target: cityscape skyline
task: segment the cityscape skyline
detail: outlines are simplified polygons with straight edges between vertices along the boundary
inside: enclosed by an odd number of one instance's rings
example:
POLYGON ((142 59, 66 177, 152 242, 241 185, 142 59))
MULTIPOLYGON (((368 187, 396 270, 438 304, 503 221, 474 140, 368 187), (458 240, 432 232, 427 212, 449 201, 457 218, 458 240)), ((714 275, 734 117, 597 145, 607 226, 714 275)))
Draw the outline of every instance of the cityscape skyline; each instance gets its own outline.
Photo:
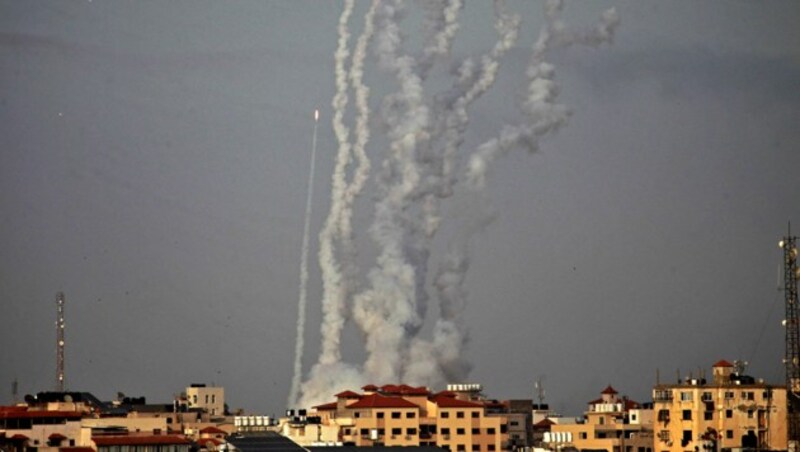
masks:
MULTIPOLYGON (((132 4, 110 2, 38 3, 0 1, 0 59, 5 92, 0 100, 0 204, 5 212, 0 231, 5 246, 0 268, 4 315, 0 316, 0 388, 18 382, 20 395, 54 387, 56 374, 55 293, 66 293, 66 389, 95 389, 105 399, 119 392, 169 400, 171 390, 197 380, 231 388, 230 406, 269 414, 283 412, 292 376, 303 217, 314 110, 319 109, 319 147, 311 223, 313 256, 327 211, 337 141, 331 124, 337 25, 342 2, 279 2, 132 4)), ((568 125, 543 139, 534 156, 517 148, 493 167, 486 195, 494 220, 474 237, 464 320, 470 338, 462 355, 474 365, 465 382, 480 382, 499 399, 534 393, 534 382, 542 380, 555 411, 574 412, 611 381, 638 399, 649 393, 658 372, 664 380, 722 358, 745 360, 770 382, 783 381, 779 242, 789 221, 800 221, 796 190, 800 66, 800 8, 789 1, 768 4, 604 1, 590 4, 565 2, 565 24, 581 30, 612 6, 622 21, 611 45, 555 50, 550 54, 562 102, 573 112, 568 125)), ((495 89, 477 103, 464 146, 472 150, 519 117, 515 109, 531 47, 543 23, 542 4, 509 1, 508 10, 521 15, 520 35, 506 56, 495 89)), ((447 69, 466 56, 488 51, 495 42, 491 4, 466 2, 447 69)), ((318 261, 311 258, 304 373, 319 355, 322 287, 318 261)), ((364 205, 354 210, 362 265, 379 254, 366 233, 374 212, 364 205)), ((410 3, 402 28, 409 51, 417 49, 424 14, 410 3)), ((347 362, 363 362, 366 356, 359 331, 346 331, 342 338, 342 355, 347 362)), ((368 2, 356 2, 351 43, 357 38, 368 2)), ((396 87, 374 75, 375 91, 390 92, 396 87)), ((463 203, 447 207, 444 219, 457 218, 463 203)), ((370 129, 381 132, 386 125, 373 118, 370 129)), ((1 390, 0 404, 10 402, 10 390, 1 390)), ((454 239, 459 231, 446 230, 443 238, 454 239)), ((447 239, 432 248, 442 253, 447 239)), ((433 320, 420 327, 430 333, 433 320)))

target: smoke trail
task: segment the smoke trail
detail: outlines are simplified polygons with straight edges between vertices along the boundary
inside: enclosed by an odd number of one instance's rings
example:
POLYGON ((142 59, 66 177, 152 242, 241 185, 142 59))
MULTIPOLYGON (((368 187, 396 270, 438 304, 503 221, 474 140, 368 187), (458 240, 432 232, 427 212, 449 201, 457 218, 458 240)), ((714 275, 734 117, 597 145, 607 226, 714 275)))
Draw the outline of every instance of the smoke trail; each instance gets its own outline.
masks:
POLYGON ((472 105, 494 85, 502 60, 516 42, 521 17, 506 12, 503 0, 495 0, 496 44, 483 55, 466 58, 456 67, 452 89, 438 93, 425 93, 425 81, 436 63, 448 56, 458 28, 458 15, 464 0, 442 0, 426 3, 426 36, 419 59, 404 53, 400 25, 403 1, 373 1, 364 19, 364 29, 355 46, 349 74, 346 69, 349 18, 353 9, 353 0, 348 0, 339 20, 338 43, 335 55, 336 93, 333 100, 333 126, 339 146, 332 180, 331 209, 320 235, 320 264, 323 275, 323 342, 318 363, 312 368, 303 390, 302 403, 322 402, 335 391, 369 382, 380 383, 398 381, 436 385, 449 381, 463 381, 471 368, 461 354, 468 339, 464 317, 466 294, 462 288, 470 265, 469 244, 471 236, 491 219, 488 208, 471 200, 487 201, 482 192, 491 163, 514 147, 524 144, 535 150, 540 137, 565 125, 570 111, 556 102, 558 91, 553 67, 544 58, 549 50, 578 44, 594 46, 611 41, 619 20, 614 10, 605 11, 598 25, 582 34, 567 30, 559 18, 563 2, 550 0, 545 3, 546 23, 533 46, 527 70, 527 90, 522 107, 524 123, 504 126, 496 137, 478 146, 471 154, 461 154, 472 105), (371 44, 379 68, 392 76, 398 86, 397 91, 382 97, 380 115, 388 145, 375 180, 377 192, 369 234, 378 254, 367 276, 367 288, 356 292, 357 270, 352 221, 354 203, 366 183, 370 168, 365 148, 370 136, 368 99, 369 90, 363 82, 366 48, 371 44), (469 202, 467 213, 455 219, 467 220, 457 232, 433 279, 440 310, 429 341, 418 337, 426 316, 428 268, 434 238, 443 220, 438 210, 444 200, 461 191, 469 202), (351 314, 363 337, 367 358, 362 367, 341 363, 340 336, 347 312, 347 301, 353 293, 351 314), (353 144, 343 120, 350 86, 355 94, 356 119, 353 144), (349 184, 346 176, 354 157, 358 166, 353 170, 349 184), (456 175, 466 175, 461 182, 456 175))
POLYGON ((596 46, 612 42, 615 30, 619 24, 619 17, 614 8, 604 11, 597 26, 588 33, 574 33, 566 31, 564 25, 558 17, 564 5, 562 0, 549 0, 545 6, 546 25, 541 31, 532 51, 531 57, 526 73, 529 81, 526 99, 522 106, 527 122, 521 125, 504 127, 499 136, 484 143, 471 155, 467 172, 467 180, 472 189, 482 189, 485 185, 486 174, 491 163, 517 145, 524 144, 531 151, 537 151, 539 139, 546 134, 554 132, 566 124, 571 114, 565 105, 555 103, 560 90, 554 79, 555 71, 553 66, 545 61, 546 54, 550 49, 558 47, 567 47, 577 44, 596 46))
POLYGON ((323 271, 323 319, 321 329, 322 342, 319 361, 313 367, 303 388, 303 401, 318 402, 329 396, 329 388, 363 383, 359 372, 351 366, 340 363, 340 339, 346 316, 346 300, 355 287, 357 272, 352 218, 355 199, 360 195, 368 178, 371 164, 365 150, 369 137, 369 110, 368 106, 369 88, 363 83, 364 67, 368 45, 374 32, 374 15, 380 0, 374 0, 364 19, 364 28, 356 43, 349 73, 345 70, 347 33, 346 24, 353 5, 346 5, 340 22, 339 33, 340 37, 335 67, 337 83, 337 91, 334 103, 339 115, 334 117, 334 127, 339 145, 334 175, 331 208, 320 236, 320 264, 323 271), (343 115, 347 100, 348 79, 352 84, 355 95, 356 119, 353 146, 349 145, 349 133, 343 123, 343 115), (357 164, 351 182, 347 184, 346 173, 353 154, 357 164), (336 256, 335 244, 339 245, 339 260, 336 256))
POLYGON ((312 207, 317 141, 318 119, 318 110, 315 110, 315 118, 313 132, 311 158, 307 188, 307 192, 301 254, 298 311, 298 315, 295 348, 295 356, 293 368, 293 375, 288 402, 288 406, 296 406, 302 375, 302 359, 304 345, 305 315, 307 299, 308 266, 310 223, 312 207))
POLYGON ((349 52, 347 48, 349 33, 347 25, 354 6, 354 0, 346 0, 338 25, 338 45, 334 56, 335 66, 336 92, 332 101, 333 111, 332 125, 338 142, 338 150, 332 180, 330 212, 319 235, 320 246, 319 259, 323 285, 323 297, 322 302, 323 318, 321 326, 322 341, 319 362, 321 364, 330 364, 338 362, 342 356, 339 349, 340 334, 344 321, 345 290, 342 272, 335 255, 334 242, 346 187, 346 168, 351 158, 348 137, 350 132, 343 122, 344 110, 347 104, 347 75, 345 64, 349 52))
POLYGON ((390 140, 389 151, 383 165, 384 170, 378 180, 381 196, 375 207, 375 218, 370 229, 371 237, 379 248, 377 264, 369 273, 368 277, 371 287, 354 298, 354 318, 364 333, 368 356, 364 365, 367 374, 380 381, 397 381, 401 374, 403 353, 408 339, 406 331, 417 327, 422 323, 415 310, 415 270, 407 260, 404 249, 404 213, 410 202, 410 196, 419 184, 420 177, 415 154, 417 146, 426 139, 423 133, 429 120, 428 109, 424 99, 421 79, 414 72, 414 60, 409 56, 400 54, 401 38, 398 22, 401 4, 385 2, 381 4, 379 31, 376 35, 376 50, 379 66, 393 74, 400 87, 398 92, 388 96, 384 103, 384 118, 389 129, 387 134, 390 140))

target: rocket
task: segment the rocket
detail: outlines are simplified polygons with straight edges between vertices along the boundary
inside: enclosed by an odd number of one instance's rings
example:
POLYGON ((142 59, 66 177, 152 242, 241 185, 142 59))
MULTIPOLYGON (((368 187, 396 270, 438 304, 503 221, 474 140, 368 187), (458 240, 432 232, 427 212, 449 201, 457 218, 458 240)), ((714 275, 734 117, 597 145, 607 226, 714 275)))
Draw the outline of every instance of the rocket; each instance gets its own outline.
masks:
POLYGON ((319 118, 319 110, 315 108, 314 117, 315 122, 317 122, 319 118))

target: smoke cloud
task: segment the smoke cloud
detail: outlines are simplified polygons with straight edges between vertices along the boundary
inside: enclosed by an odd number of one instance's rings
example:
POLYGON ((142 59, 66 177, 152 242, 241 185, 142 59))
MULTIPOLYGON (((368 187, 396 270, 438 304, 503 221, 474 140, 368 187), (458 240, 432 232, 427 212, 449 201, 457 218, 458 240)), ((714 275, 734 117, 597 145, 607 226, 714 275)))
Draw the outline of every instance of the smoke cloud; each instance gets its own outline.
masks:
POLYGON ((331 207, 320 234, 319 259, 323 283, 320 357, 303 383, 299 405, 309 406, 326 401, 336 392, 370 383, 382 384, 400 382, 415 385, 437 386, 450 382, 464 382, 471 368, 463 353, 469 336, 464 316, 468 297, 463 288, 470 265, 470 243, 474 234, 485 229, 494 215, 484 191, 493 162, 517 147, 537 151, 540 139, 566 125, 571 113, 567 107, 558 103, 559 87, 555 79, 555 67, 545 59, 551 51, 576 45, 595 46, 611 42, 620 20, 614 9, 604 12, 597 23, 585 31, 572 31, 561 20, 563 1, 546 1, 543 12, 545 21, 532 47, 524 78, 526 82, 519 123, 503 125, 495 137, 471 149, 464 142, 470 123, 470 115, 478 100, 492 88, 508 54, 517 44, 521 20, 499 0, 494 5, 495 42, 485 53, 468 56, 453 66, 451 52, 459 30, 459 16, 464 7, 462 0, 425 1, 422 47, 417 51, 409 51, 400 26, 406 15, 404 1, 373 1, 364 15, 363 27, 351 54, 349 22, 355 8, 354 0, 346 0, 339 20, 337 48, 334 54, 335 86, 332 123, 338 146, 331 185, 331 207), (368 236, 375 260, 366 269, 359 265, 353 221, 355 205, 368 182, 375 187, 368 236), (370 90, 363 77, 368 72, 392 83, 395 89, 372 101, 377 107, 381 135, 378 143, 371 143, 370 90), (349 319, 361 334, 366 358, 362 364, 342 362, 341 334, 349 319), (435 256, 438 232, 445 223, 454 231, 443 256, 435 256), (353 133, 345 123, 350 95, 354 96, 353 133), (443 216, 442 207, 457 200, 459 215, 443 216), (442 77, 451 79, 449 88, 433 92, 431 86, 441 86, 442 77), (438 316, 429 319, 429 302, 438 304, 438 316), (379 171, 371 174, 372 162, 378 162, 379 171), (425 83, 435 75, 437 83, 425 83))

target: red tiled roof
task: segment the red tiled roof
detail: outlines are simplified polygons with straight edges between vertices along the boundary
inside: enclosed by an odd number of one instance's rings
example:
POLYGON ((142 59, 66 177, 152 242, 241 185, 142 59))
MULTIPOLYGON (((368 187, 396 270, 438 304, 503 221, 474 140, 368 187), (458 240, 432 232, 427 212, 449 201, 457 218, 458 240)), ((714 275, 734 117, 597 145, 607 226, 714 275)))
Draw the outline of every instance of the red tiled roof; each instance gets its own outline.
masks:
POLYGON ((619 393, 610 385, 608 385, 607 388, 602 391, 601 394, 611 395, 615 395, 619 393))
POLYGON ((548 418, 546 418, 534 424, 533 427, 538 428, 542 428, 549 427, 555 424, 555 422, 554 422, 548 418))
POLYGON ((628 411, 626 410, 636 409, 640 408, 640 404, 632 400, 630 400, 626 399, 625 401, 624 399, 624 410, 628 411))
POLYGON ((192 443, 187 438, 177 435, 144 435, 140 436, 128 435, 114 435, 112 436, 93 436, 92 441, 98 446, 114 446, 137 445, 187 445, 192 443))
POLYGON ((447 396, 438 396, 431 399, 435 404, 441 408, 482 408, 483 405, 476 403, 468 401, 460 400, 453 397, 447 396))
POLYGON ((227 432, 211 425, 200 430, 200 434, 220 434, 227 435, 227 432))
POLYGON ((598 398, 588 402, 589 405, 592 405, 597 404, 604 403, 604 401, 602 398, 598 398))
POLYGON ((53 433, 47 437, 50 440, 62 440, 67 439, 67 437, 59 433, 53 433))
POLYGON ((378 390, 379 388, 376 386, 372 384, 369 384, 361 388, 362 390, 370 392, 374 392, 378 390))
POLYGON ((395 385, 385 385, 380 388, 381 392, 389 394, 412 395, 422 395, 426 396, 430 394, 430 391, 425 387, 413 387, 405 384, 395 385))
POLYGON ((358 401, 348 406, 349 409, 356 408, 419 408, 417 405, 402 398, 398 397, 389 397, 378 394, 373 394, 364 396, 358 401))
POLYGON ((347 390, 334 395, 336 396, 334 397, 341 398, 359 398, 362 396, 350 390, 347 390))
POLYGON ((30 439, 26 436, 22 434, 15 434, 9 439, 14 440, 28 440, 30 439))
POLYGON ((337 402, 332 402, 330 403, 324 404, 312 407, 314 408, 318 411, 329 410, 336 410, 338 405, 337 402))
POLYGON ((711 367, 727 367, 725 368, 735 367, 731 363, 725 360, 720 360, 711 367))
POLYGON ((25 407, 21 407, 24 409, 15 409, 19 407, 2 407, 0 410, 0 419, 31 419, 54 418, 81 419, 83 413, 76 411, 61 411, 39 410, 29 410, 25 407), (13 409, 6 409, 8 408, 15 408, 13 409))
POLYGON ((59 448, 59 452, 96 452, 93 448, 89 447, 73 446, 75 447, 61 447, 59 448))

